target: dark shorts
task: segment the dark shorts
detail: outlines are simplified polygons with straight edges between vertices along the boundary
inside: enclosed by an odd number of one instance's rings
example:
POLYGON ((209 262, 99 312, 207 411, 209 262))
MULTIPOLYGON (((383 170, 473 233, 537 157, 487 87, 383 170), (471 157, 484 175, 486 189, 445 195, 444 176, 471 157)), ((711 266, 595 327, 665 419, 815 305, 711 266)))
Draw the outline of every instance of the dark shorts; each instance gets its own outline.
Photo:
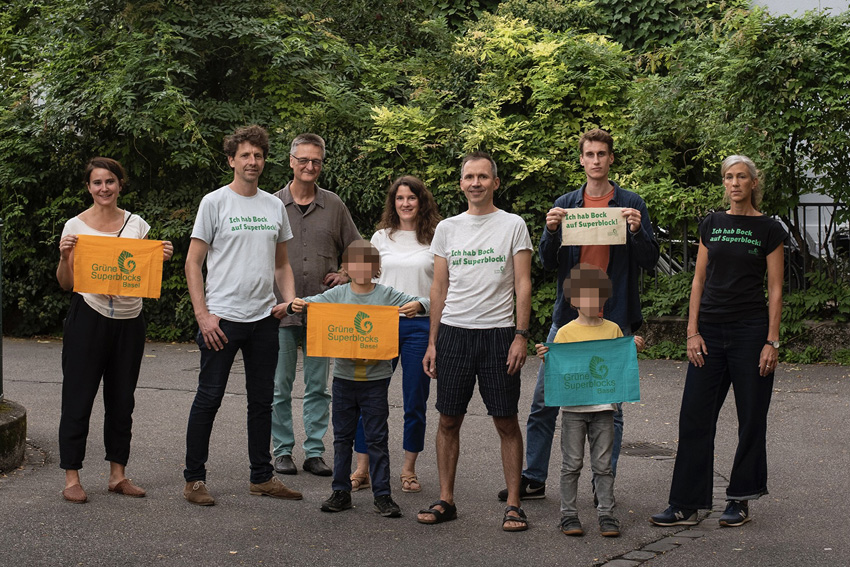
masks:
POLYGON ((489 415, 496 417, 509 417, 517 414, 520 391, 520 372, 511 375, 507 373, 507 358, 509 349, 515 337, 514 327, 487 329, 466 329, 440 324, 436 345, 437 395, 436 409, 442 414, 450 416, 464 415, 471 400, 477 376, 480 393, 489 415))

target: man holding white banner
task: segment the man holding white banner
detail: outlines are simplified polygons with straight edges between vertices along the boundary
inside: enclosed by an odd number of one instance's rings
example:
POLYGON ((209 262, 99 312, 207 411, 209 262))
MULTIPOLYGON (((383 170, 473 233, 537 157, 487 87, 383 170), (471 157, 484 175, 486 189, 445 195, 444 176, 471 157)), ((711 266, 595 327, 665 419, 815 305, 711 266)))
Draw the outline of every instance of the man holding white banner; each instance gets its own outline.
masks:
MULTIPOLYGON (((580 263, 592 264, 606 272, 612 283, 612 294, 603 307, 603 317, 619 325, 624 335, 632 335, 643 323, 638 289, 640 269, 653 270, 659 256, 659 247, 655 238, 646 204, 638 194, 623 189, 607 178, 614 159, 613 137, 605 130, 595 129, 583 134, 579 141, 580 162, 585 171, 587 182, 578 189, 557 198, 546 216, 546 225, 539 247, 539 256, 545 269, 557 271, 557 293, 551 328, 546 342, 552 342, 558 329, 577 317, 577 313, 563 294, 562 287, 572 268, 580 263), (595 244, 573 244, 565 233, 580 228, 579 222, 597 231, 595 244), (622 238, 624 234, 610 235, 613 225, 609 224, 614 218, 608 208, 621 208, 620 216, 627 227, 623 244, 611 244, 614 238, 622 238)), ((540 368, 526 430, 526 467, 521 477, 520 495, 523 500, 544 498, 552 445, 559 407, 545 407, 544 402, 544 373, 540 368)), ((615 475, 622 439, 623 423, 622 410, 619 406, 614 416, 615 430, 612 469, 615 475)), ((507 499, 507 489, 499 493, 500 500, 507 499)))

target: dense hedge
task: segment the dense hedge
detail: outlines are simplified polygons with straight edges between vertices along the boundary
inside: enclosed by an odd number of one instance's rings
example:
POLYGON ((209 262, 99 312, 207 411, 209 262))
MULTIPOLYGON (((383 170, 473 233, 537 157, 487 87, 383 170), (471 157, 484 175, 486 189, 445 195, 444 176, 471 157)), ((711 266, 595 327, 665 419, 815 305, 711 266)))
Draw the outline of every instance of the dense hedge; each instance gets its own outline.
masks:
MULTIPOLYGON (((811 185, 809 170, 829 180, 848 178, 849 47, 847 18, 810 14, 800 19, 774 18, 761 11, 740 10, 741 3, 522 0, 461 2, 323 2, 321 8, 271 1, 247 3, 176 0, 139 3, 119 0, 38 2, 13 0, 0 10, 0 216, 3 220, 4 331, 18 335, 58 333, 68 298, 55 281, 58 238, 65 220, 88 206, 80 172, 93 154, 115 157, 127 167, 132 184, 119 203, 152 223, 152 237, 173 240, 176 255, 165 268, 162 300, 144 302, 152 339, 185 339, 195 326, 181 267, 199 198, 231 178, 220 148, 222 137, 239 125, 259 122, 272 132, 272 152, 260 186, 274 192, 288 180, 287 143, 300 131, 315 131, 327 138, 329 154, 320 184, 337 192, 349 206, 362 233, 368 238, 379 216, 386 186, 404 172, 421 176, 435 194, 445 217, 464 207, 457 180, 460 156, 477 148, 493 152, 503 181, 496 204, 525 218, 536 242, 552 200, 583 181, 576 145, 580 132, 597 125, 613 132, 617 145, 614 178, 645 197, 653 217, 666 225, 695 222, 699 215, 720 204, 717 164, 728 151, 750 153, 768 173, 768 212, 783 210, 811 185)), ((535 263, 533 304, 536 329, 544 329, 554 298, 554 280, 535 263)), ((848 189, 828 180, 824 190, 840 199, 848 189)))

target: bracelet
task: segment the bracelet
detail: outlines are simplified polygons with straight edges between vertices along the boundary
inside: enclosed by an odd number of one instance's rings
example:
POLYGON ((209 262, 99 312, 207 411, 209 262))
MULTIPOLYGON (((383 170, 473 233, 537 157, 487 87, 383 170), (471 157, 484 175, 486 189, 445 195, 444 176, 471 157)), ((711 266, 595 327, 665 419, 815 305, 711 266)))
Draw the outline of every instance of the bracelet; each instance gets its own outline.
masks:
POLYGON ((285 310, 285 311, 288 315, 292 315, 294 314, 294 310, 292 310, 292 302, 290 302, 287 306, 285 310))
POLYGON ((686 340, 690 340, 688 339, 696 337, 701 335, 700 333, 696 333, 692 335, 686 337, 686 340))

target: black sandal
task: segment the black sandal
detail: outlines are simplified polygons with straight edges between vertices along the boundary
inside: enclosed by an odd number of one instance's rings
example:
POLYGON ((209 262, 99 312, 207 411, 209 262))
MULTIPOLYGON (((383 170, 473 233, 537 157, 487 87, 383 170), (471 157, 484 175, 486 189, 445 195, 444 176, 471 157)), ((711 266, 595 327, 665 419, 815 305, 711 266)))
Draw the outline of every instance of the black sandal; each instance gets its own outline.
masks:
POLYGON ((513 532, 526 531, 529 527, 527 517, 525 513, 520 507, 512 506, 507 506, 505 510, 505 514, 503 518, 503 525, 502 527, 503 531, 513 532), (505 525, 509 522, 515 522, 523 524, 518 527, 508 527, 505 525), (508 512, 515 512, 519 516, 509 516, 508 512))
POLYGON ((437 524, 457 519, 457 507, 454 505, 442 500, 438 500, 431 505, 429 509, 420 510, 418 514, 430 514, 434 516, 434 521, 417 519, 419 523, 428 524, 437 524), (440 506, 444 509, 441 511, 435 507, 440 506))

